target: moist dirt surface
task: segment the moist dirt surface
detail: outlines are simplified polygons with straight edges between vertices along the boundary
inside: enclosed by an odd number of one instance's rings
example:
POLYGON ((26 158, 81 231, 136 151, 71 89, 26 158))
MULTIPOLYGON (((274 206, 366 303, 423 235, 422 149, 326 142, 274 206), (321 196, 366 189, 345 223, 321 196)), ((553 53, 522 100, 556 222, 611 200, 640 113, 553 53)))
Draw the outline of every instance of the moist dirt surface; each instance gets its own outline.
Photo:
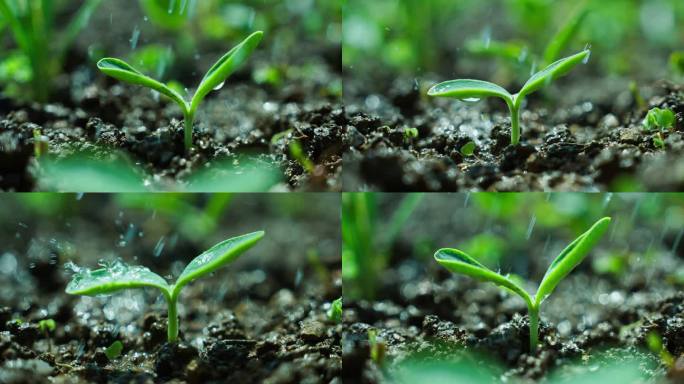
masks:
POLYGON ((505 105, 501 100, 493 98, 474 103, 443 99, 427 99, 426 88, 439 81, 399 78, 382 92, 366 93, 363 85, 345 81, 345 96, 350 123, 345 137, 344 190, 413 191, 607 191, 628 190, 651 191, 679 191, 684 187, 684 94, 681 87, 667 82, 656 83, 644 88, 645 104, 639 105, 626 86, 627 82, 608 79, 564 81, 528 98, 527 103, 521 114, 522 139, 517 147, 510 145, 510 118, 505 105), (654 107, 669 108, 675 111, 677 123, 674 128, 663 132, 645 131, 641 123, 648 109, 654 107), (461 148, 471 141, 476 146, 473 154, 464 153, 461 148), (418 136, 406 135, 407 130, 416 128, 418 136), (665 145, 658 146, 654 143, 655 138, 661 138, 665 145))
POLYGON ((145 179, 170 185, 177 184, 182 188, 192 174, 218 163, 231 165, 231 171, 235 173, 265 170, 279 174, 280 182, 271 188, 278 190, 299 190, 332 191, 340 189, 339 174, 341 170, 343 111, 334 94, 326 94, 326 86, 338 77, 324 62, 319 65, 320 78, 282 88, 255 85, 242 73, 230 78, 224 88, 209 96, 200 107, 193 135, 194 147, 189 153, 184 150, 182 115, 178 107, 148 90, 122 84, 95 73, 91 67, 79 67, 63 77, 62 98, 48 104, 26 103, 7 98, 0 100, 0 154, 2 158, 0 188, 5 190, 26 191, 36 190, 41 168, 36 160, 34 133, 39 130, 47 146, 47 155, 60 160, 77 154, 99 161, 127 160, 145 179), (298 142, 304 154, 313 164, 313 169, 305 170, 301 162, 292 156, 289 145, 294 141, 298 142))

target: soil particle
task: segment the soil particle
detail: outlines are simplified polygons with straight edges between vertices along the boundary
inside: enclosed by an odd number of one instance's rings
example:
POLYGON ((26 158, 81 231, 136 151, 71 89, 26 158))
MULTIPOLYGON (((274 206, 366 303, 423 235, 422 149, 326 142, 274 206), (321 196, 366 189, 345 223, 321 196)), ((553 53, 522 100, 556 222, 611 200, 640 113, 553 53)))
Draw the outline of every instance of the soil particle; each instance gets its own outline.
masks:
POLYGON ((156 354, 155 367, 155 371, 159 377, 165 379, 173 377, 182 377, 188 364, 195 358, 198 357, 198 350, 191 345, 183 342, 176 343, 165 343, 156 354))
POLYGON ((314 343, 323 339, 327 328, 322 322, 315 320, 307 320, 300 323, 300 338, 304 341, 310 343, 314 343))

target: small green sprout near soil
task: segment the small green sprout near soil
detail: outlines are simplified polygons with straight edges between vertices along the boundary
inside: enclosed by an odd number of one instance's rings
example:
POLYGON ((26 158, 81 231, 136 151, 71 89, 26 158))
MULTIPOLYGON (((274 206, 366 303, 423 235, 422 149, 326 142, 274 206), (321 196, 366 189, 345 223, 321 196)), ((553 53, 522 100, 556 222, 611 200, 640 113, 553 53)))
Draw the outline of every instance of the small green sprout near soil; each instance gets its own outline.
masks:
POLYGON ((510 278, 495 272, 486 267, 465 253, 457 249, 444 248, 437 251, 434 255, 435 260, 450 271, 454 273, 464 274, 480 280, 491 282, 517 294, 524 300, 528 307, 530 327, 530 352, 535 353, 538 343, 538 337, 539 315, 541 303, 551 294, 559 282, 564 278, 585 258, 588 253, 598 242, 609 226, 611 218, 605 217, 596 222, 593 226, 568 245, 550 265, 535 295, 531 295, 524 289, 510 278))
POLYGON ((642 123, 644 130, 648 132, 653 131, 657 131, 655 136, 653 138, 653 143, 656 148, 664 149, 665 143, 662 133, 668 131, 674 127, 676 121, 674 112, 668 108, 663 109, 655 107, 648 111, 648 112, 642 123))
POLYGON ((202 80, 190 101, 186 101, 182 95, 171 87, 143 74, 122 60, 114 58, 104 58, 97 63, 98 69, 107 75, 121 81, 150 88, 169 98, 177 103, 183 112, 185 127, 185 137, 184 141, 186 150, 192 148, 192 134, 195 115, 200 104, 209 93, 223 87, 227 78, 242 64, 246 61, 262 40, 263 32, 259 31, 253 33, 240 43, 229 51, 211 67, 202 80))
POLYGON ((513 95, 503 88, 491 82, 469 79, 460 79, 443 82, 435 85, 428 91, 428 96, 452 98, 472 102, 476 102, 483 98, 492 96, 502 98, 508 106, 511 116, 511 145, 518 145, 520 138, 520 111, 525 97, 547 85, 553 80, 566 74, 579 63, 588 63, 591 51, 587 49, 574 55, 559 60, 531 76, 517 94, 513 95))
POLYGON ((192 260, 185 268, 174 284, 169 285, 165 279, 142 266, 127 266, 119 261, 96 270, 78 269, 66 289, 67 294, 95 296, 110 294, 121 290, 150 287, 159 289, 166 300, 168 307, 168 322, 167 333, 169 342, 176 342, 178 337, 178 324, 177 303, 181 290, 185 285, 198 278, 206 275, 231 262, 238 256, 250 248, 263 238, 265 232, 260 231, 228 239, 219 243, 192 260))
POLYGON ((343 300, 342 296, 332 302, 330 308, 327 313, 327 316, 329 320, 335 323, 340 323, 342 320, 343 300))
POLYGON ((108 360, 112 361, 119 357, 120 356, 123 349, 123 345, 121 341, 117 340, 116 339, 110 346, 105 349, 104 353, 108 360))

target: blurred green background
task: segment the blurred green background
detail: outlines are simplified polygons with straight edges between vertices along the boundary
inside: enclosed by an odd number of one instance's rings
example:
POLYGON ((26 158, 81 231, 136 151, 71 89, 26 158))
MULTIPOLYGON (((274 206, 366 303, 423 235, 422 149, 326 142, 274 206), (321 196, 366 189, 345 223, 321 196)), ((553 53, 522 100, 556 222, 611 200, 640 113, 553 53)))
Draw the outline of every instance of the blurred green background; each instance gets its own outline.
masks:
MULTIPOLYGON (((62 73, 74 71, 83 65, 93 67, 97 60, 106 56, 123 58, 144 72, 166 82, 173 80, 192 87, 216 59, 255 30, 264 30, 265 38, 256 56, 258 60, 251 73, 252 80, 263 85, 281 86, 290 81, 305 79, 330 83, 336 87, 332 92, 339 96, 342 87, 339 82, 326 76, 327 72, 341 73, 341 55, 340 48, 342 24, 340 6, 337 1, 319 0, 38 0, 9 0, 10 13, 0 13, 0 82, 9 96, 27 97, 21 92, 30 86, 39 87, 33 80, 39 77, 48 89, 34 89, 31 96, 41 101, 54 98, 54 90, 62 73), (30 47, 22 48, 15 30, 15 20, 25 24, 30 47), (71 24, 85 8, 90 9, 80 23, 71 24)), ((76 87, 88 79, 82 76, 72 81, 76 87)))
POLYGON ((665 280, 674 286, 684 287, 684 194, 629 193, 613 194, 559 193, 480 193, 405 195, 399 194, 349 193, 343 195, 343 272, 345 297, 377 299, 394 293, 383 291, 383 282, 409 270, 415 273, 440 272, 432 254, 438 249, 446 247, 461 249, 494 270, 515 274, 531 281, 539 281, 550 263, 566 245, 603 216, 611 216, 613 221, 607 235, 580 267, 590 273, 618 281, 634 270, 652 270, 654 266, 667 266, 665 280))
POLYGON ((119 258, 130 265, 144 265, 164 276, 177 276, 189 261, 219 241, 262 229, 267 233, 258 246, 225 269, 232 271, 250 271, 272 281, 281 281, 284 287, 295 287, 307 277, 325 286, 334 286, 337 273, 340 269, 339 196, 332 194, 155 194, 80 194, 29 193, 25 194, 6 194, 0 197, 0 280, 14 285, 16 289, 0 293, 0 303, 13 301, 6 295, 42 292, 55 290, 62 291, 68 278, 64 265, 69 261, 90 268, 96 267, 98 261, 119 258))
POLYGON ((648 81, 662 79, 680 79, 684 68, 681 52, 684 48, 684 2, 676 0, 384 0, 344 0, 343 61, 346 78, 374 79, 370 86, 399 74, 419 78, 428 73, 438 74, 445 80, 453 78, 480 77, 506 85, 521 84, 534 70, 540 70, 546 64, 579 51, 589 44, 592 48, 590 71, 593 76, 620 75, 636 81, 648 81))

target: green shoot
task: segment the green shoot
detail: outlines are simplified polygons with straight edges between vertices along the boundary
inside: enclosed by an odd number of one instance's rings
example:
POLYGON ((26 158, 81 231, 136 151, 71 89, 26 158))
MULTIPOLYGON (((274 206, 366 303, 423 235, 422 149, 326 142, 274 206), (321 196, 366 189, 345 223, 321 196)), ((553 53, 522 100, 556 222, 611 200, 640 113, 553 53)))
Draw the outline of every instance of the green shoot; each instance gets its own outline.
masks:
POLYGON ((313 174, 315 171, 315 165, 305 154, 299 142, 293 139, 289 146, 290 153, 293 158, 297 161, 308 174, 313 174))
POLYGON ((342 305, 343 305, 342 301, 342 297, 340 297, 332 302, 330 308, 327 313, 327 316, 329 320, 335 323, 340 323, 342 320, 342 305))
POLYGON ((55 330, 56 326, 56 322, 52 319, 45 319, 39 321, 38 326, 40 331, 46 334, 55 330))
POLYGON ((263 31, 256 31, 239 44, 229 51, 212 66, 201 81, 190 101, 186 101, 179 92, 168 86, 143 74, 124 61, 114 58, 104 58, 97 63, 98 69, 107 75, 121 81, 149 88, 169 98, 178 104, 184 116, 185 128, 185 137, 184 141, 186 150, 190 150, 192 146, 192 134, 195 115, 200 104, 210 92, 222 88, 227 78, 241 65, 246 61, 262 40, 263 31))
POLYGON ((672 367, 674 363, 675 359, 674 358, 663 344, 661 336, 655 331, 652 331, 647 334, 646 338, 646 342, 649 349, 654 353, 658 355, 664 365, 668 367, 672 367))
POLYGON ((664 140, 661 132, 658 132, 653 138, 653 140, 652 140, 655 147, 659 149, 664 149, 665 147, 665 142, 664 140))
POLYGON ((675 121, 675 115, 672 110, 667 108, 663 109, 655 107, 648 111, 648 112, 642 123, 644 130, 649 131, 658 129, 662 131, 670 129, 674 127, 675 121))
POLYGON ((376 288, 379 278, 385 269, 390 253, 390 249, 399 233, 421 201, 423 196, 421 193, 409 194, 403 198, 388 222, 380 222, 377 217, 379 209, 376 195, 372 193, 345 193, 342 197, 342 235, 343 239, 342 266, 342 273, 345 284, 345 297, 360 298, 371 300, 375 297, 376 288))
POLYGON ((511 145, 518 145, 520 137, 520 111, 525 97, 530 94, 549 84, 553 80, 566 74, 578 64, 588 62, 591 51, 587 49, 576 54, 557 61, 547 67, 543 70, 532 75, 517 94, 513 95, 503 88, 495 84, 481 80, 461 79, 443 82, 432 87, 428 92, 428 96, 452 98, 471 102, 475 102, 485 97, 499 97, 505 101, 511 114, 511 145))
POLYGON ((49 141, 47 137, 43 136, 40 129, 33 129, 34 150, 34 154, 37 159, 44 155, 48 153, 49 149, 49 141))
POLYGON ((106 348, 104 352, 108 360, 112 361, 121 355, 123 349, 123 345, 120 340, 115 340, 110 346, 106 348))
POLYGON ((28 1, 6 0, 0 0, 0 15, 8 24, 15 42, 22 55, 26 58, 30 68, 30 81, 31 95, 36 101, 43 102, 47 101, 50 95, 52 80, 59 72, 62 67, 67 51, 82 29, 87 25, 92 14, 99 5, 102 0, 85 0, 71 20, 64 24, 56 18, 57 0, 32 0, 28 1), (66 26, 63 30, 56 30, 59 24, 66 26))
POLYGON ((368 329, 368 338, 370 349, 370 357, 373 362, 379 366, 382 366, 384 362, 386 346, 384 340, 377 336, 377 329, 368 329))
POLYGON ((150 287, 159 289, 163 295, 168 305, 168 322, 167 333, 169 342, 176 342, 178 337, 178 325, 177 302, 182 288, 193 280, 204 276, 231 262, 241 254, 257 243, 264 235, 264 231, 260 231, 225 240, 217 244, 194 259, 187 265, 174 284, 169 285, 165 279, 142 266, 130 266, 118 261, 108 265, 102 264, 103 268, 92 270, 72 266, 76 271, 66 289, 67 294, 94 296, 111 294, 121 290, 150 287))
POLYGON ((629 84, 629 89, 636 104, 640 109, 646 109, 647 105, 646 101, 644 100, 643 96, 642 96, 637 84, 636 81, 632 80, 629 84))
POLYGON ((52 348, 52 341, 49 336, 50 332, 54 332, 56 328, 56 322, 52 318, 48 319, 40 320, 38 323, 39 330, 43 333, 45 337, 48 341, 48 351, 51 352, 52 348))
POLYGON ((418 129, 416 128, 404 128, 403 132, 404 136, 404 143, 408 143, 413 139, 417 138, 419 135, 418 129))
POLYGON ((437 251, 434 255, 435 260, 450 271, 454 273, 464 274, 477 279, 491 282, 520 296, 525 302, 528 308, 530 328, 530 352, 535 353, 538 343, 538 337, 539 315, 541 303, 551 294, 560 281, 564 278, 586 257, 589 252, 598 242, 607 229, 611 220, 608 216, 598 221, 590 228, 567 246, 550 265, 535 295, 531 295, 511 278, 502 275, 486 267, 465 253, 457 249, 444 248, 437 251))
POLYGON ((469 142, 462 146, 459 151, 463 156, 468 157, 473 155, 476 148, 476 144, 472 141, 469 141, 469 142))

